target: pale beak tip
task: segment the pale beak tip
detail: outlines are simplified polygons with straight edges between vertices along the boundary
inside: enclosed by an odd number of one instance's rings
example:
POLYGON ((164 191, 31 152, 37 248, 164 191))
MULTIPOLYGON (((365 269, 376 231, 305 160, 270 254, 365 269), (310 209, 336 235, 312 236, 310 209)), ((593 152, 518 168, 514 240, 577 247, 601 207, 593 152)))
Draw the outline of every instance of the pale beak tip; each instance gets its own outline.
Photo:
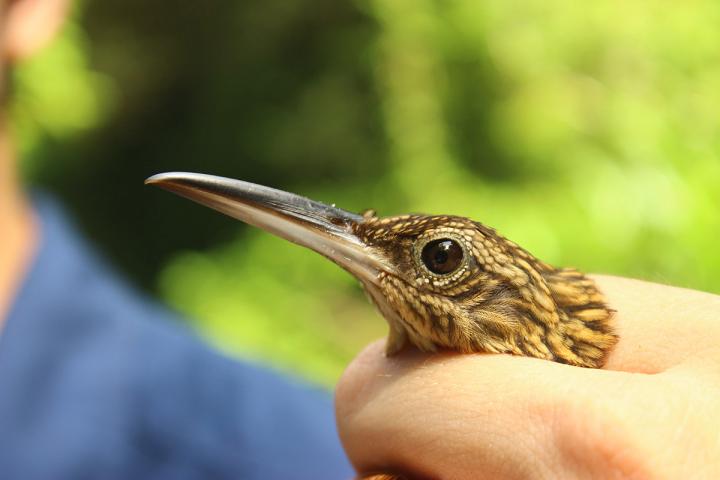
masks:
POLYGON ((144 182, 145 185, 157 185, 162 187, 186 185, 192 187, 196 185, 215 181, 219 179, 226 180, 221 178, 203 174, 186 172, 173 171, 171 172, 158 173, 147 178, 144 182))
POLYGON ((166 173, 159 173, 161 174, 156 174, 149 177, 144 180, 144 184, 147 185, 156 185, 164 183, 168 178, 168 174, 166 173))

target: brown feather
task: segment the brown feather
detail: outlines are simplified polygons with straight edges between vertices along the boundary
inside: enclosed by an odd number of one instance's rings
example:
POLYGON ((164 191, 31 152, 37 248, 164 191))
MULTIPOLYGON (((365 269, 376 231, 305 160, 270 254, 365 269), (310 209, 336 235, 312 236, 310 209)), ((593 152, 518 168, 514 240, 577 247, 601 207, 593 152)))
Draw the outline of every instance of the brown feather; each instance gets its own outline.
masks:
POLYGON ((489 352, 531 356, 584 367, 601 367, 617 338, 612 327, 612 312, 592 279, 574 269, 556 268, 541 261, 513 242, 501 236, 493 229, 465 218, 449 216, 405 215, 382 218, 368 216, 356 227, 358 236, 368 245, 384 254, 398 273, 394 274, 383 273, 370 295, 391 324, 388 353, 394 354, 408 341, 425 352, 446 349, 464 352, 489 352), (443 274, 432 273, 423 263, 421 252, 428 243, 439 239, 452 241, 462 248, 463 260, 456 270, 443 274))

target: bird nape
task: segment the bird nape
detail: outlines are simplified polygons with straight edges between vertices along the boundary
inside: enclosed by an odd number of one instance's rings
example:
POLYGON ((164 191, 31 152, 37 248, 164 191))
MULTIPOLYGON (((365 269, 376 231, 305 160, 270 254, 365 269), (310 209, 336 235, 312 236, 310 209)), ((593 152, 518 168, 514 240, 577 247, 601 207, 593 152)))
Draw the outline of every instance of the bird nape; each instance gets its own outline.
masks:
POLYGON ((209 175, 177 172, 155 175, 146 181, 318 252, 351 273, 359 280, 389 324, 387 355, 395 354, 409 343, 423 351, 453 350, 465 353, 476 352, 504 353, 534 357, 583 367, 600 368, 617 340, 612 324, 613 311, 609 308, 594 281, 575 269, 554 267, 541 261, 491 228, 464 217, 448 215, 406 215, 380 218, 372 211, 359 215, 296 195, 247 182, 209 175))

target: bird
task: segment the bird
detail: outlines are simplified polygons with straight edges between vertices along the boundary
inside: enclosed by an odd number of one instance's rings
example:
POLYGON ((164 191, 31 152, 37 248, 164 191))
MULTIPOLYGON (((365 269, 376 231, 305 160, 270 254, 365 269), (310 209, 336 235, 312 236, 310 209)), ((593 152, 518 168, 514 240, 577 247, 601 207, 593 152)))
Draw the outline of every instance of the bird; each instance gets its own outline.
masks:
MULTIPOLYGON (((385 354, 391 357, 411 345, 424 352, 453 351, 464 353, 490 353, 526 356, 587 368, 601 368, 618 339, 613 323, 614 312, 593 280, 575 268, 557 268, 542 261, 492 228, 467 218, 453 215, 406 215, 379 217, 373 209, 358 214, 287 192, 239 180, 197 173, 171 172, 151 176, 146 182, 180 195, 315 251, 342 267, 359 280, 368 296, 388 322, 389 330, 385 354)), ((411 480, 404 474, 381 472, 362 474, 355 480, 411 480)))
POLYGON ((373 209, 358 214, 287 192, 239 180, 197 173, 171 172, 151 176, 146 182, 185 197, 320 253, 356 277, 389 325, 386 354, 391 357, 410 345, 424 352, 453 351, 464 353, 490 353, 526 356, 587 368, 601 368, 618 339, 613 323, 614 314, 593 279, 573 268, 557 268, 542 261, 492 228, 462 216, 416 214, 379 217, 373 209))

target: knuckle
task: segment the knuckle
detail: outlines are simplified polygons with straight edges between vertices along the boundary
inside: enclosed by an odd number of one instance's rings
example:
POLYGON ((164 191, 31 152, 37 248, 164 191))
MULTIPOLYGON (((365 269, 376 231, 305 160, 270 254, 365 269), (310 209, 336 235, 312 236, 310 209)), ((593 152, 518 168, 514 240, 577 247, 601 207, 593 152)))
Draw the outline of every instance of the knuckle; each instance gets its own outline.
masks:
POLYGON ((542 413, 547 417, 555 458, 553 462, 557 469, 565 475, 572 471, 572 478, 627 479, 643 479, 656 478, 647 464, 647 458, 625 420, 617 414, 615 407, 609 402, 581 395, 560 399, 542 413))

